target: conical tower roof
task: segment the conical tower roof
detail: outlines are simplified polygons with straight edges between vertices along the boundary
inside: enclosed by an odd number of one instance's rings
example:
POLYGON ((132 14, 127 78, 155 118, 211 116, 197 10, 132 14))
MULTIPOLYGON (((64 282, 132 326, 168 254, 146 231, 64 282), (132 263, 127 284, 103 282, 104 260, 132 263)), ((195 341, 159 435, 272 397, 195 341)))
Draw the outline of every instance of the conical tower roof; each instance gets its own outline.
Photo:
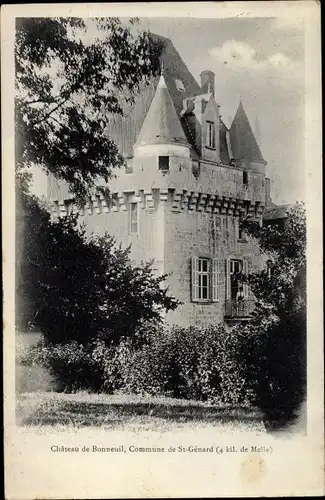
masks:
POLYGON ((166 84, 163 74, 160 77, 157 88, 148 111, 141 128, 135 145, 162 144, 187 144, 185 134, 177 114, 166 84))
POLYGON ((242 103, 241 101, 229 131, 230 135, 231 147, 234 160, 244 160, 254 162, 262 163, 266 164, 256 140, 242 103))

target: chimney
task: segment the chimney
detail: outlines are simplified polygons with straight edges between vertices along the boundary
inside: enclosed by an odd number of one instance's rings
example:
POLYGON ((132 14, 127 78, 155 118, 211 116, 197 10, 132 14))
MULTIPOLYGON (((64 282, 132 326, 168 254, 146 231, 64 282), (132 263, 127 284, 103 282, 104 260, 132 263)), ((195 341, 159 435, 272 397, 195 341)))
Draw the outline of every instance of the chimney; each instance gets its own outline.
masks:
POLYGON ((209 70, 205 70, 200 73, 201 80, 201 87, 204 94, 208 93, 212 93, 213 97, 215 97, 215 73, 209 70))

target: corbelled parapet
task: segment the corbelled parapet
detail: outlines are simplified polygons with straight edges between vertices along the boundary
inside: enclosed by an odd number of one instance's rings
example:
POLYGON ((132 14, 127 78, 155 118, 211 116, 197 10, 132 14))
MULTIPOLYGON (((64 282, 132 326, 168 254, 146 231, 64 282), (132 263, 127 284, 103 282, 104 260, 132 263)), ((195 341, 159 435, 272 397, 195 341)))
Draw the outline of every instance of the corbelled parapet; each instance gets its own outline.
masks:
POLYGON ((200 191, 189 191, 172 188, 164 189, 154 188, 150 190, 141 190, 137 192, 132 192, 128 191, 119 193, 112 193, 109 199, 102 196, 94 196, 90 197, 84 207, 78 207, 71 199, 53 202, 53 214, 58 217, 65 216, 71 213, 77 213, 81 216, 90 215, 103 215, 120 211, 127 211, 130 203, 138 202, 140 209, 155 210, 161 202, 172 211, 177 212, 203 212, 211 214, 219 214, 244 217, 249 216, 256 218, 260 218, 263 212, 265 206, 264 202, 238 197, 227 196, 219 193, 207 193, 200 191))

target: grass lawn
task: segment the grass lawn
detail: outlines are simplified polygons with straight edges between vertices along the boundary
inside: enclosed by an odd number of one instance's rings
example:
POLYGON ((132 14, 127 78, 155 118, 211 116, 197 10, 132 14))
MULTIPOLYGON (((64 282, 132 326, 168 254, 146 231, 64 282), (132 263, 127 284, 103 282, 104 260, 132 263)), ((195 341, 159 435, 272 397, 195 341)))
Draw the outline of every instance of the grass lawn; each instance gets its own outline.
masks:
POLYGON ((240 431, 264 433, 265 431, 260 412, 254 409, 219 407, 195 401, 187 401, 164 397, 145 397, 133 395, 121 395, 91 394, 83 392, 72 394, 68 394, 52 392, 22 392, 17 394, 16 415, 18 425, 44 428, 44 426, 58 429, 91 427, 105 429, 129 431, 154 431, 161 432, 173 430, 187 430, 195 428, 208 428, 229 431, 233 430, 240 431))

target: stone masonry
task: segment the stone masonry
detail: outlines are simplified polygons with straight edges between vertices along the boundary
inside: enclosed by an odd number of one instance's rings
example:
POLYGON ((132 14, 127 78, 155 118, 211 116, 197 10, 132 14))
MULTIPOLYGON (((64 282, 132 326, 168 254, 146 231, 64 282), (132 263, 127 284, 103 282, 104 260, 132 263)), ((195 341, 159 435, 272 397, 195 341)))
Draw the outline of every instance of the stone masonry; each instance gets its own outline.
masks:
MULTIPOLYGON (((167 283, 171 294, 181 300, 182 305, 166 317, 167 322, 182 325, 205 325, 247 315, 248 308, 243 307, 239 315, 234 292, 240 290, 233 285, 234 270, 238 265, 245 273, 264 264, 255 243, 239 230, 240 218, 249 216, 261 221, 264 208, 271 204, 269 181, 264 170, 266 165, 255 139, 242 104, 240 104, 231 127, 228 131, 222 121, 214 94, 214 74, 210 71, 202 73, 201 87, 191 80, 191 76, 175 49, 168 40, 169 50, 162 55, 164 71, 153 83, 155 91, 151 89, 149 103, 141 96, 144 108, 143 115, 133 139, 132 153, 127 160, 127 167, 117 173, 117 177, 110 182, 110 199, 93 195, 82 209, 77 208, 66 186, 49 177, 48 191, 55 216, 63 216, 70 212, 78 211, 80 222, 86 222, 87 231, 102 235, 106 230, 125 246, 131 245, 131 257, 135 264, 153 259, 157 273, 168 273, 167 283), (175 86, 181 79, 185 91, 175 92, 175 86), (180 74, 175 73, 177 56, 179 60, 180 74)), ((253 300, 249 289, 245 286, 242 292, 243 305, 253 300)), ((136 103, 135 108, 138 116, 140 105, 136 103)))

